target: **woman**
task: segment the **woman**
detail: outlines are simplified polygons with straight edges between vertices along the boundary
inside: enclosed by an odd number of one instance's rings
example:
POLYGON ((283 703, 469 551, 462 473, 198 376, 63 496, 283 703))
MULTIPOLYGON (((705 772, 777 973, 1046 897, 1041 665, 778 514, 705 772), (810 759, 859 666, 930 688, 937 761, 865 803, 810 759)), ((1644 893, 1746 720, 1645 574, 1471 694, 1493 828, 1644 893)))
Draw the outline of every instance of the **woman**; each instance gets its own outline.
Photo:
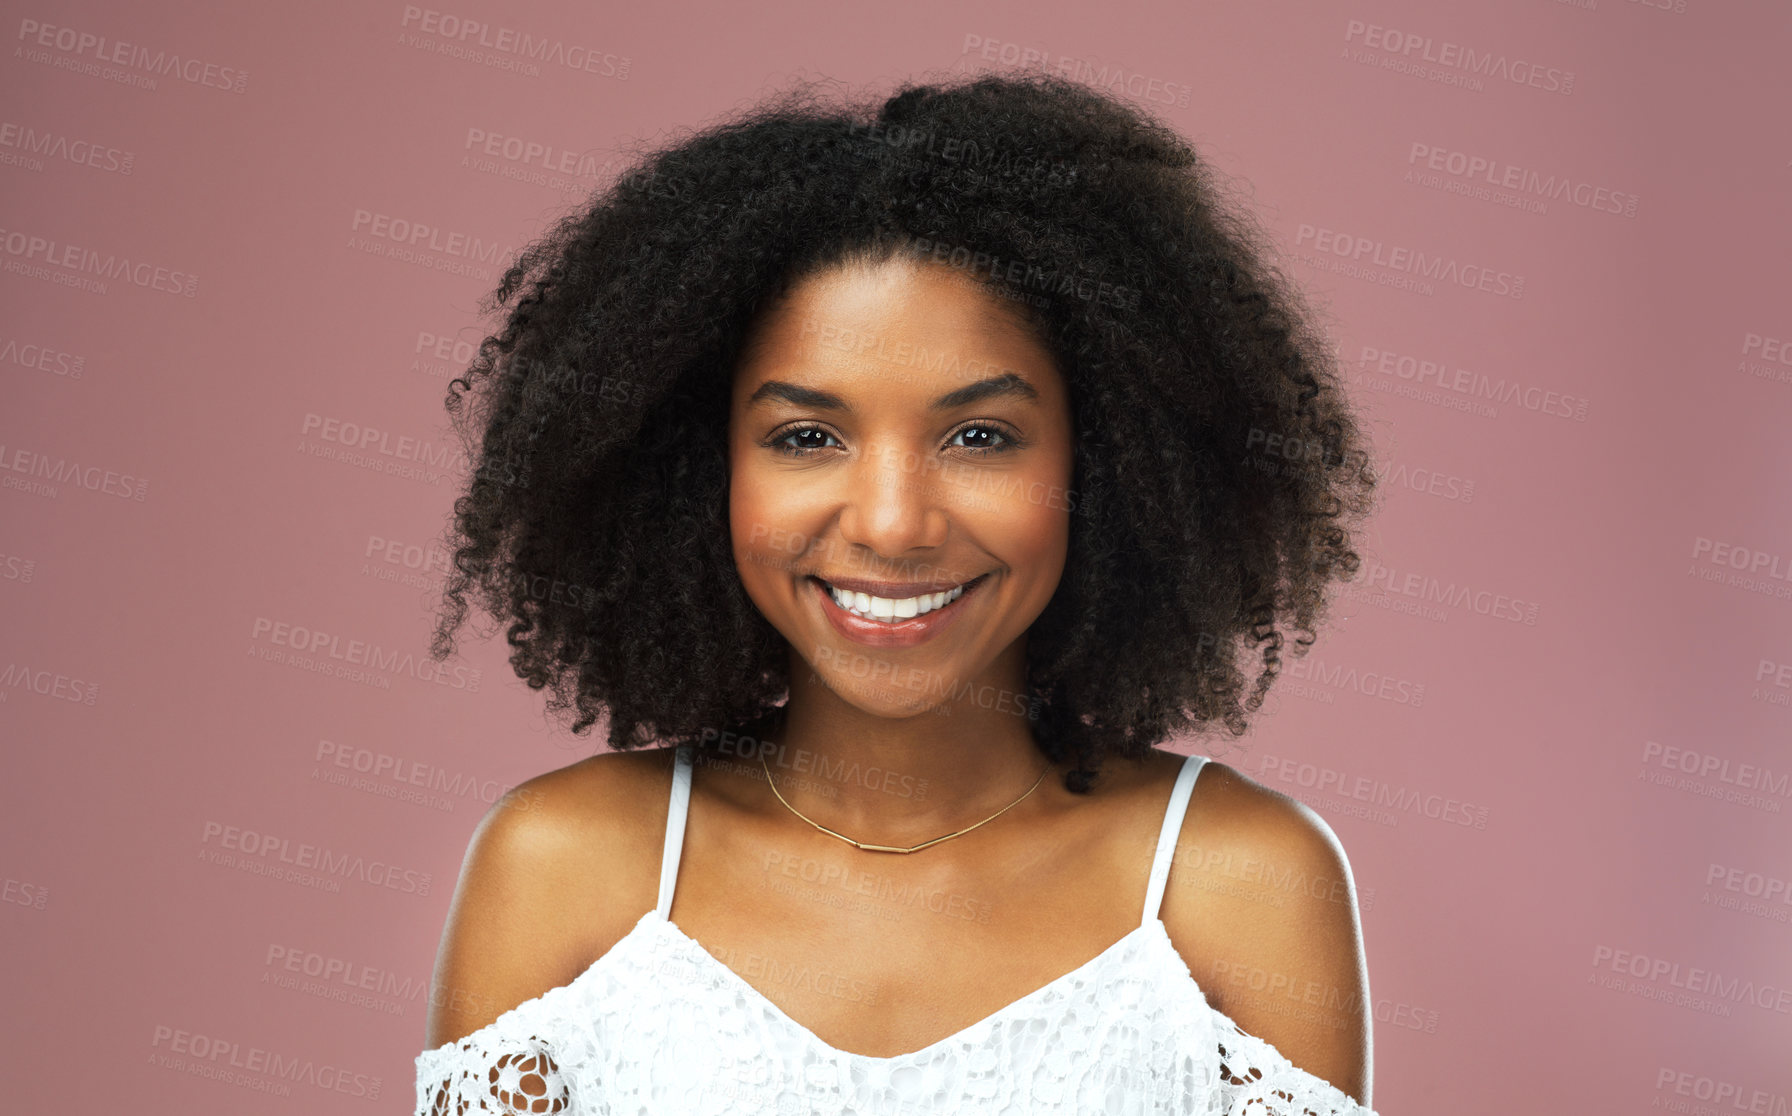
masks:
POLYGON ((610 751, 529 781, 487 813, 471 842, 442 942, 417 1088, 417 1112, 1361 1113, 1370 1101, 1369 993, 1353 887, 1343 849, 1317 814, 1219 763, 1157 748, 1173 732, 1217 724, 1239 734, 1279 668, 1285 628, 1310 645, 1329 585, 1358 567, 1348 527, 1368 509, 1374 482, 1327 349, 1185 141, 1134 109, 1070 82, 1035 73, 908 88, 881 105, 832 108, 797 93, 663 150, 523 254, 495 294, 509 316, 449 398, 480 431, 475 479, 456 505, 457 559, 435 652, 449 655, 470 594, 508 624, 513 667, 581 732, 607 715, 610 751))

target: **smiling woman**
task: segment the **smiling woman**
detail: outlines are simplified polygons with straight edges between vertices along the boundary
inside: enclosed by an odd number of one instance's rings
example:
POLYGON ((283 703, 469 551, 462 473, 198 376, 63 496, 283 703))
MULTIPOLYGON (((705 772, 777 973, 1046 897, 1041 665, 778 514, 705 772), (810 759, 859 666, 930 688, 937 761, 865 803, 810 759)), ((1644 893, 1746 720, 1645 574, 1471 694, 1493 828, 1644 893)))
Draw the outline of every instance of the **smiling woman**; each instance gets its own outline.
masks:
MULTIPOLYGON (((941 701, 924 682, 996 672, 1012 693, 1025 691, 1024 634, 1058 588, 1067 548, 1070 518, 1062 505, 1027 498, 1028 492, 1069 490, 1074 465, 1068 392, 1052 357, 1020 322, 993 328, 987 316, 1003 309, 948 267, 894 254, 876 264, 862 261, 812 276, 763 318, 735 375, 730 419, 731 527, 741 580, 757 609, 816 667, 819 688, 797 708, 812 707, 825 691, 857 695, 843 705, 872 718, 902 717, 941 701), (926 648, 926 671, 909 673, 909 695, 894 704, 859 685, 844 655, 820 655, 824 648, 844 652, 848 641, 870 649, 926 648), (882 352, 928 354, 935 359, 892 370, 858 343, 847 349, 813 340, 824 333, 873 340, 882 352), (765 527, 814 542, 798 560, 761 544, 765 527)), ((839 727, 854 735, 876 729, 869 724, 839 727)))
POLYGON ((799 93, 659 152, 524 254, 495 294, 509 315, 448 398, 477 434, 478 470, 455 510, 456 560, 435 650, 448 656, 472 595, 507 624, 514 668, 581 732, 605 718, 611 751, 530 780, 485 815, 472 839, 441 942, 417 1112, 1156 1112, 1313 1116, 1366 1112, 1370 1091, 1369 993, 1354 887, 1342 847, 1316 813, 1215 761, 1158 747, 1179 730, 1242 730, 1279 670, 1285 628, 1310 644, 1332 582, 1357 569, 1350 533, 1375 484, 1327 349, 1189 145, 1133 108, 1041 73, 906 88, 883 103, 829 107, 799 93), (570 605, 520 588, 543 577, 594 587, 570 605), (590 376, 628 391, 581 391, 590 376))

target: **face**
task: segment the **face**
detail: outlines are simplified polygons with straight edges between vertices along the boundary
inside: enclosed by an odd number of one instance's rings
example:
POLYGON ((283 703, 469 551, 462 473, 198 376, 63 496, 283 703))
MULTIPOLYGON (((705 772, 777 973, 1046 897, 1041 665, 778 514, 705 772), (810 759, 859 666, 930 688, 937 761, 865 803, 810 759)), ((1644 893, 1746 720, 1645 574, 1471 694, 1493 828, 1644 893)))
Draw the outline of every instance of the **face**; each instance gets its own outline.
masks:
POLYGON ((1050 601, 1062 575, 1068 543, 1073 455, 1069 397, 1053 359, 1001 299, 982 291, 949 266, 898 258, 883 264, 843 266, 811 276, 762 316, 735 371, 729 424, 730 512, 734 557, 747 594, 825 686, 864 711, 902 717, 961 698, 971 686, 1024 684, 1024 632, 1050 601), (853 592, 843 609, 827 587, 853 592))

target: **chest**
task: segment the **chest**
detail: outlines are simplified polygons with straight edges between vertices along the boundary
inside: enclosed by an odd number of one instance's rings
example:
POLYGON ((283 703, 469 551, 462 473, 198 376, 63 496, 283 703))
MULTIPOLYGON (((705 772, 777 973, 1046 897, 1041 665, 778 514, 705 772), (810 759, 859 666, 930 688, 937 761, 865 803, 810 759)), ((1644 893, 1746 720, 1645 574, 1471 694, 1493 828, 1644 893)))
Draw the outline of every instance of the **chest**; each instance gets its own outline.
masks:
POLYGON ((976 856, 939 857, 869 854, 819 834, 781 833, 775 837, 719 827, 707 833, 695 817, 687 835, 670 917, 678 928, 796 1025, 834 1049, 881 1058, 922 1050, 1135 943, 1148 881, 1150 833, 1071 832, 1049 847, 993 838, 976 856))

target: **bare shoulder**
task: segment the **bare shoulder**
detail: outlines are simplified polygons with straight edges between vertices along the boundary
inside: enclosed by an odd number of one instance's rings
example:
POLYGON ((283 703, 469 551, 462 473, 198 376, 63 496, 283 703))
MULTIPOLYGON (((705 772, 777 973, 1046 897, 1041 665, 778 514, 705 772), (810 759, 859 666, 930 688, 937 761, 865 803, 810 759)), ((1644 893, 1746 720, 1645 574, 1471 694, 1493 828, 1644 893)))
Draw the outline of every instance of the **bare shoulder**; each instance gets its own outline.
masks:
POLYGON ((445 921, 432 983, 425 1047, 433 1049, 479 1030, 507 1011, 573 979, 612 946, 654 903, 671 779, 671 750, 602 753, 527 780, 496 800, 474 828, 445 921))
POLYGON ((1246 1032, 1267 1041, 1295 1065, 1327 1081, 1366 1105, 1370 1104, 1371 1018, 1367 971, 1353 877, 1344 848, 1329 824, 1307 805, 1211 759, 1200 772, 1183 823, 1160 914, 1172 940, 1212 1005, 1246 1032))

